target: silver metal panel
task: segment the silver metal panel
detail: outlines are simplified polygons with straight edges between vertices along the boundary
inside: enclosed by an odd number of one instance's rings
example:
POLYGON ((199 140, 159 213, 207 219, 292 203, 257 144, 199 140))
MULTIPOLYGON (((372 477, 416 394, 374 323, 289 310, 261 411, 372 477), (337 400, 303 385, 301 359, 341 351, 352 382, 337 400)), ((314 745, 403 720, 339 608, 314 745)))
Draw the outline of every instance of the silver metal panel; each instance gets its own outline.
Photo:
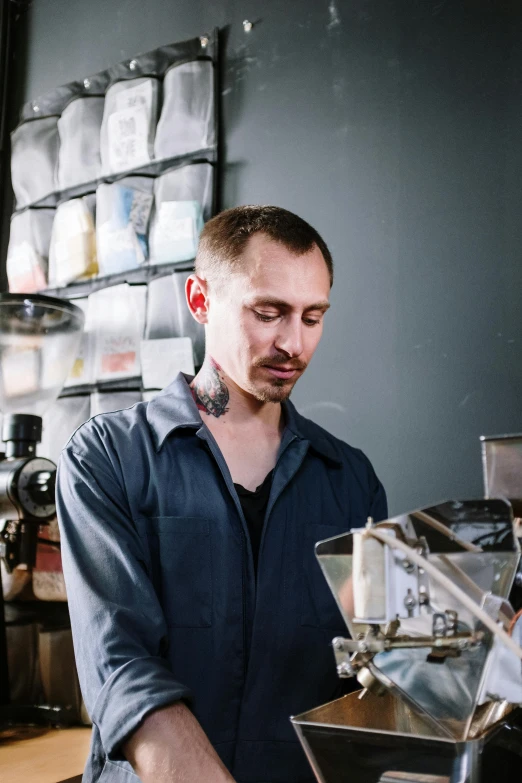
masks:
POLYGON ((481 438, 483 470, 485 493, 486 498, 499 497, 504 497, 514 501, 516 515, 521 514, 522 504, 522 434, 510 435, 481 438))

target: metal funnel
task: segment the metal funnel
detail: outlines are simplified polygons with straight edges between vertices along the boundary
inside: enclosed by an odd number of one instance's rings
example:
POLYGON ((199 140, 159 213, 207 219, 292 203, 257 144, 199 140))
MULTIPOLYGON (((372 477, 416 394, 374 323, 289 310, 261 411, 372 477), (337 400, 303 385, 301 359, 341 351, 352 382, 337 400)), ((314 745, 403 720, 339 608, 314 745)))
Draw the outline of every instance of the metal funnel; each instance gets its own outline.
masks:
MULTIPOLYGON (((458 631, 481 634, 481 643, 452 657, 445 657, 439 662, 431 661, 426 648, 394 649, 376 654, 372 661, 372 673, 395 698, 403 702, 433 728, 434 733, 456 741, 469 740, 473 717, 483 696, 483 689, 493 642, 492 633, 478 621, 470 611, 428 574, 418 572, 429 600, 415 615, 401 621, 401 631, 411 637, 425 637, 431 635, 434 615, 452 610, 458 613, 458 631)), ((502 611, 502 599, 508 599, 519 560, 519 546, 514 534, 512 509, 508 501, 498 500, 452 501, 415 511, 387 521, 383 526, 398 525, 408 539, 424 539, 426 546, 426 558, 491 615, 502 611)), ((316 544, 316 553, 321 567, 353 639, 366 634, 371 626, 355 619, 352 586, 354 535, 349 533, 316 544)))
POLYGON ((29 414, 41 416, 59 395, 71 367, 76 357, 84 322, 84 315, 81 309, 65 300, 38 295, 10 294, 0 294, 0 414, 29 414))

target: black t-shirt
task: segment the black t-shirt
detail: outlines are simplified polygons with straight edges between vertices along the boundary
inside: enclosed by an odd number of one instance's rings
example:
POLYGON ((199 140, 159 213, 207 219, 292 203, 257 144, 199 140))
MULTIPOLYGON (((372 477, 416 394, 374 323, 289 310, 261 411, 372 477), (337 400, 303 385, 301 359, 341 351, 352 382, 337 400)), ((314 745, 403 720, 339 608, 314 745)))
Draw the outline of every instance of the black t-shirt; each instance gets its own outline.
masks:
POLYGON ((257 568, 262 531, 272 483, 273 471, 271 471, 265 478, 263 482, 255 491, 251 491, 238 484, 233 484, 238 494, 246 521, 248 527, 256 572, 257 568))

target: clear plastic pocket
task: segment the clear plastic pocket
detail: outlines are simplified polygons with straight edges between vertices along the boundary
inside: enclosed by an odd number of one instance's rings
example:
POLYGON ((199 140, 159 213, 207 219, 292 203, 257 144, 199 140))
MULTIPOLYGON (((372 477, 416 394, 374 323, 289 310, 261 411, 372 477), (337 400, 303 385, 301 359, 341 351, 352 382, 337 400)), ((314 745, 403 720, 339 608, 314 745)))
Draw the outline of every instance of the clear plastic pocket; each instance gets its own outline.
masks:
POLYGON ((123 378, 130 378, 139 376, 141 372, 140 359, 140 347, 145 325, 146 299, 146 285, 131 286, 123 284, 98 291, 89 297, 89 317, 95 343, 94 368, 94 381, 102 381, 123 378))
POLYGON ((94 193, 81 198, 75 199, 62 203, 57 208, 52 231, 49 259, 49 286, 64 286, 73 281, 84 279, 95 276, 98 272, 95 225, 95 217, 96 197, 94 193))
POLYGON ((150 259, 153 264, 170 263, 194 258, 204 220, 208 220, 212 213, 213 187, 213 166, 209 164, 194 164, 181 167, 167 172, 157 178, 154 185, 155 201, 151 223, 150 240, 150 259))
POLYGON ((153 201, 153 180, 146 177, 129 177, 112 184, 102 184, 98 187, 96 195, 96 233, 98 262, 100 275, 108 275, 137 268, 148 260, 148 229, 153 201))
POLYGON ((156 133, 155 146, 155 155, 157 159, 168 158, 193 152, 197 150, 212 147, 215 143, 214 94, 214 73, 213 64, 205 59, 172 66, 165 75, 163 85, 163 106, 156 133))
POLYGON ((9 290, 13 293, 32 293, 43 290, 47 287, 48 273, 48 260, 50 241, 55 209, 28 209, 20 213, 14 215, 11 220, 10 235, 7 257, 7 273, 9 284, 9 290))
POLYGON ((150 282, 148 286, 147 309, 147 317, 145 333, 145 340, 155 340, 169 338, 189 337, 192 341, 195 367, 200 367, 203 361, 205 348, 205 340, 204 327, 194 320, 187 306, 185 294, 185 285, 189 272, 175 272, 174 274, 159 278, 150 282))
POLYGON ((63 111, 58 123, 58 129, 60 140, 57 183, 60 190, 74 187, 97 179, 101 173, 100 142, 100 132, 104 109, 104 97, 80 97, 70 102, 63 111))
POLYGON ((54 192, 57 187, 57 170, 59 149, 58 116, 50 116, 25 122, 16 128, 11 137, 11 179, 18 209, 38 201, 54 192))

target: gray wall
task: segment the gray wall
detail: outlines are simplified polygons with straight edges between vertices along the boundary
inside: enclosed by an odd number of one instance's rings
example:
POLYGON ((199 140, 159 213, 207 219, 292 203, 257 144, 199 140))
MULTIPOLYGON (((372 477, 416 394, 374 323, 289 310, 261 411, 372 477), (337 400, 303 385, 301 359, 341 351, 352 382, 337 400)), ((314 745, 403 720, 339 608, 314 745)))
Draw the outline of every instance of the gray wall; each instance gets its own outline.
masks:
POLYGON ((330 245, 337 265, 332 306, 322 345, 294 396, 299 409, 345 440, 366 450, 387 488, 393 513, 443 498, 482 494, 479 434, 522 431, 520 396, 522 368, 520 235, 522 212, 522 14, 519 2, 439 0, 255 0, 81 0, 34 0, 27 18, 24 99, 159 45, 201 34, 215 26, 227 27, 222 96, 225 155, 222 207, 245 203, 275 203, 295 211, 316 226, 330 245), (242 31, 243 18, 257 22, 249 35, 242 31))

